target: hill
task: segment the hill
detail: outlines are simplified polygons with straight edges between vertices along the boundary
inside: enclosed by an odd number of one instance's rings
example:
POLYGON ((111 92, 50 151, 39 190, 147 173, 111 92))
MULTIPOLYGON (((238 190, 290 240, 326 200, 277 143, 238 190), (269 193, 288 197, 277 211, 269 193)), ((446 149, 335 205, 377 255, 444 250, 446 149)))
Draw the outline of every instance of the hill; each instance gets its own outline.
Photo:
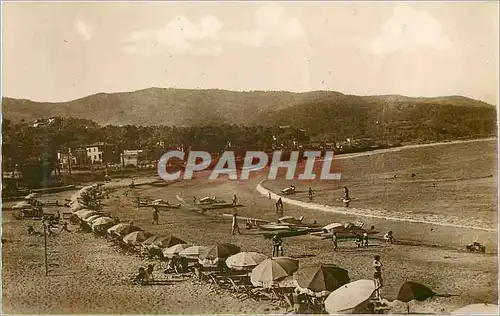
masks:
POLYGON ((286 109, 271 110, 260 114, 256 120, 262 124, 295 125, 306 129, 317 140, 342 140, 346 138, 357 138, 384 139, 388 141, 397 143, 425 141, 437 141, 462 138, 472 138, 496 135, 497 128, 496 121, 496 110, 493 106, 483 102, 459 96, 432 98, 411 98, 403 96, 370 96, 364 97, 340 95, 332 99, 292 106, 286 109))
POLYGON ((191 126, 227 123, 242 124, 247 124, 260 112, 272 109, 279 109, 305 102, 313 102, 340 93, 334 92, 320 92, 294 93, 282 91, 262 91, 238 92, 223 90, 202 90, 149 88, 143 90, 121 93, 101 93, 68 102, 54 103, 38 102, 8 98, 2 98, 2 108, 5 117, 15 122, 22 119, 32 120, 54 116, 83 118, 92 120, 103 125, 109 124, 120 125, 182 125, 191 126))
POLYGON ((38 102, 8 98, 2 98, 3 117, 15 122, 23 119, 28 121, 55 116, 91 119, 101 125, 160 125, 193 126, 221 124, 256 125, 290 125, 303 127, 319 139, 384 136, 397 134, 402 139, 424 139, 430 135, 442 135, 443 139, 462 137, 488 136, 496 133, 496 108, 483 102, 460 96, 453 96, 433 98, 414 98, 397 95, 367 96, 347 95, 332 91, 317 91, 302 93, 295 93, 283 91, 260 91, 238 92, 223 90, 202 90, 159 88, 149 88, 139 91, 119 93, 101 93, 68 102, 54 103, 38 102))

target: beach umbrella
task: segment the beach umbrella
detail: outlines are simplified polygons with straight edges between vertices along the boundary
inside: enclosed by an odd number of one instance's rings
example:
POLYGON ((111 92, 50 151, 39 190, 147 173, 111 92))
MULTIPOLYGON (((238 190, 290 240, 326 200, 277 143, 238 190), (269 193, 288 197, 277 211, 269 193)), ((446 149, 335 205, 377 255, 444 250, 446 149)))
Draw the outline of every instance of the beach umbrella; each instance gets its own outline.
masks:
POLYGON ((494 304, 489 304, 486 303, 482 304, 473 304, 465 306, 454 311, 450 314, 467 315, 499 315, 499 306, 494 304))
POLYGON ((123 242, 124 242, 127 244, 137 245, 139 244, 151 236, 152 235, 148 233, 143 231, 135 231, 128 234, 123 238, 123 242))
POLYGON ((187 243, 183 240, 177 237, 173 236, 163 236, 153 241, 153 242, 151 246, 163 249, 166 248, 179 244, 185 244, 187 243))
POLYGON ((92 222, 92 228, 100 227, 113 224, 115 221, 115 220, 109 217, 101 217, 99 218, 98 218, 92 222))
POLYGON ((346 284, 331 292, 325 301, 325 307, 326 311, 330 314, 335 314, 339 312, 350 310, 355 308, 369 299, 373 294, 375 290, 375 285, 373 280, 359 280, 346 284))
POLYGON ((235 270, 250 270, 254 268, 263 261, 268 258, 267 256, 259 253, 253 252, 241 252, 227 258, 225 262, 228 267, 235 270))
POLYGON ((193 245, 183 244, 178 244, 173 246, 172 246, 163 250, 163 253, 164 257, 171 259, 172 258, 175 256, 179 255, 180 252, 192 246, 193 245))
POLYGON ((201 253, 206 250, 207 247, 203 246, 191 246, 179 252, 179 256, 184 257, 190 259, 198 259, 201 253))
POLYGON ((90 217, 97 214, 99 212, 91 210, 87 210, 87 211, 81 213, 81 215, 79 217, 80 219, 85 220, 90 217))
POLYGON ((86 219, 85 220, 86 222, 90 224, 95 220, 101 217, 103 217, 102 215, 96 214, 97 215, 93 215, 89 217, 86 219))
POLYGON ((78 217, 79 218, 80 218, 82 214, 90 210, 86 209, 82 209, 80 210, 79 210, 73 213, 72 214, 78 217))
POLYGON ((332 264, 315 264, 302 267, 294 274, 294 282, 298 290, 311 296, 322 297, 326 296, 341 286, 349 282, 348 271, 332 264))
POLYGON ((435 292, 426 286, 416 282, 406 281, 401 287, 397 296, 397 300, 407 303, 413 300, 422 301, 432 297, 436 296, 435 292))
POLYGON ((210 246, 200 255, 199 260, 200 258, 200 263, 204 264, 213 265, 217 264, 219 261, 224 260, 230 256, 240 252, 242 250, 237 246, 232 244, 226 243, 217 243, 217 244, 210 246))
POLYGON ((135 226, 128 224, 125 226, 119 227, 114 230, 114 233, 119 236, 125 236, 133 232, 138 231, 142 231, 142 229, 136 226, 135 226))
POLYGON ((164 249, 178 244, 186 244, 186 242, 179 238, 174 236, 166 236, 154 235, 144 241, 142 244, 145 247, 151 247, 164 249))
POLYGON ((251 275, 251 283, 256 286, 269 287, 275 284, 279 281, 291 275, 298 270, 298 261, 287 257, 277 257, 273 258, 269 258, 263 261, 252 270, 251 275))
POLYGON ((130 226, 130 224, 124 223, 118 223, 107 230, 107 233, 112 234, 114 234, 117 229, 122 229, 120 228, 125 227, 130 226))
POLYGON ((410 314, 410 307, 408 303, 413 300, 422 301, 437 295, 435 292, 426 286, 419 283, 410 281, 406 281, 400 288, 398 293, 397 300, 407 303, 407 310, 410 314))
POLYGON ((140 244, 144 247, 150 247, 155 240, 163 237, 165 236, 156 235, 152 235, 147 239, 140 244))
POLYGON ((31 193, 24 197, 25 200, 29 200, 34 199, 39 197, 41 195, 38 193, 31 193))
POLYGON ((16 203, 13 207, 12 205, 12 209, 21 209, 30 208, 32 207, 31 204, 25 201, 23 201, 16 203))
POLYGON ((75 211, 81 210, 86 208, 86 206, 82 204, 77 201, 78 202, 73 203, 70 207, 70 208, 72 212, 77 212, 75 211))

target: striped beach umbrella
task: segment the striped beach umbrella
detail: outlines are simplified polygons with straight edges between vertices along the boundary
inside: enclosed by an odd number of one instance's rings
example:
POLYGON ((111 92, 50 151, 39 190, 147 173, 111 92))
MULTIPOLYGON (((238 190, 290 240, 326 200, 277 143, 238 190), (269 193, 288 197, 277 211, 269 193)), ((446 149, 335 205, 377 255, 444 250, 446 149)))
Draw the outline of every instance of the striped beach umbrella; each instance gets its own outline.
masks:
POLYGON ((252 270, 251 275, 251 281, 253 285, 258 286, 266 287, 270 287, 287 277, 291 275, 298 270, 299 262, 296 260, 286 257, 277 257, 273 258, 269 258, 263 261, 252 270))

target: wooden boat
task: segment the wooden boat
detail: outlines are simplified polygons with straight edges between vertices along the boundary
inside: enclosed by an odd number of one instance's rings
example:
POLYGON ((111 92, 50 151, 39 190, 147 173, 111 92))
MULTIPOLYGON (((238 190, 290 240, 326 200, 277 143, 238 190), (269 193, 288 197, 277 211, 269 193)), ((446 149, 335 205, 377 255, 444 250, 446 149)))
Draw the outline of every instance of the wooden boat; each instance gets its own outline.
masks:
POLYGON ((281 237, 290 237, 308 234, 311 230, 308 228, 299 228, 297 229, 292 229, 280 231, 276 231, 263 233, 263 236, 267 238, 271 238, 275 235, 277 235, 281 237))
POLYGON ((166 210, 171 209, 177 209, 181 208, 181 204, 149 204, 149 206, 157 210, 158 211, 166 210))
MULTIPOLYGON (((261 223, 270 223, 270 221, 261 219, 246 217, 241 216, 237 216, 237 220, 241 220, 250 222, 253 224, 257 224, 257 225, 261 223)), ((231 218, 234 216, 231 214, 224 214, 221 216, 231 218)))
POLYGON ((204 210, 222 209, 227 208, 240 207, 244 205, 240 204, 235 205, 232 203, 225 202, 223 203, 217 203, 211 204, 199 205, 199 209, 200 207, 203 211, 204 210))
POLYGON ((158 180, 150 183, 151 186, 160 187, 167 186, 169 183, 163 180, 158 180))
POLYGON ((262 229, 260 230, 275 231, 283 231, 292 229, 292 226, 279 224, 271 223, 268 224, 258 225, 258 228, 262 229))

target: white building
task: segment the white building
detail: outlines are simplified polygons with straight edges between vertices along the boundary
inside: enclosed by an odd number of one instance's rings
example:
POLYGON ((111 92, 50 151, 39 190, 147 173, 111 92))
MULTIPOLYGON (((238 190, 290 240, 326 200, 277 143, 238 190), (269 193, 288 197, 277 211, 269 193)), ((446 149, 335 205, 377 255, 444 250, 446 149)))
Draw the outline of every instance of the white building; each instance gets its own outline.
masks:
POLYGON ((122 154, 123 163, 125 166, 132 165, 137 167, 145 151, 141 150, 124 150, 122 154))
POLYGON ((103 158, 104 150, 105 143, 97 143, 85 146, 87 156, 92 164, 97 163, 101 163, 103 162, 103 158))

